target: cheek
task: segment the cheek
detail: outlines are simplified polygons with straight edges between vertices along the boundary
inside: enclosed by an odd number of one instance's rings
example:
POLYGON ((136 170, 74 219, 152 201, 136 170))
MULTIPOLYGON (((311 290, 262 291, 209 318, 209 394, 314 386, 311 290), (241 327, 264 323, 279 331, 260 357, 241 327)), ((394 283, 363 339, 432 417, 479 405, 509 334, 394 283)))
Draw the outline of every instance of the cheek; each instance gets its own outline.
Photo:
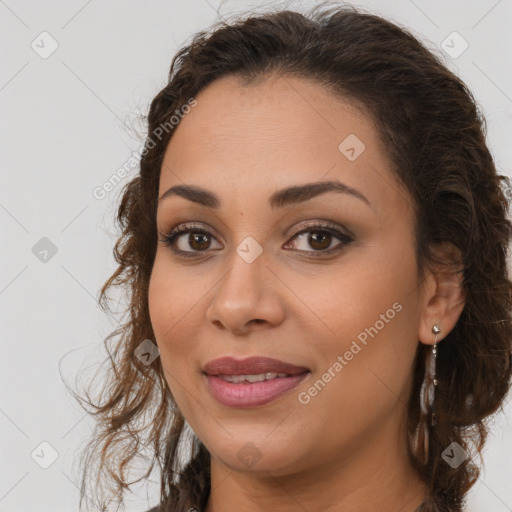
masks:
POLYGON ((195 309, 198 299, 185 283, 176 278, 177 272, 171 269, 163 257, 156 257, 148 288, 148 304, 150 319, 159 351, 164 374, 172 395, 180 410, 188 417, 193 413, 193 400, 190 404, 190 393, 197 395, 192 386, 198 384, 193 380, 195 374, 189 370, 197 365, 197 361, 193 359, 195 340, 194 326, 197 319, 193 319, 195 309))
MULTIPOLYGON (((378 395, 378 388, 384 393, 390 393, 389 388, 399 393, 405 388, 417 346, 418 300, 418 284, 416 280, 416 262, 412 245, 393 245, 388 242, 371 250, 361 250, 346 256, 336 271, 316 276, 315 280, 302 280, 297 295, 304 297, 309 308, 314 314, 323 335, 319 336, 316 346, 323 363, 316 368, 320 374, 333 367, 339 356, 343 356, 342 369, 337 365, 338 371, 332 370, 337 375, 344 375, 351 387, 356 385, 361 393, 365 389, 369 397, 378 395)), ((341 384, 342 378, 332 379, 341 384)))
POLYGON ((177 277, 180 274, 170 267, 164 256, 159 256, 157 253, 148 288, 148 305, 150 318, 157 344, 165 363, 167 354, 177 356, 190 352, 190 347, 194 339, 193 331, 195 323, 193 318, 196 313, 194 307, 201 298, 200 288, 195 294, 193 284, 177 277))
POLYGON ((354 252, 341 259, 339 265, 333 265, 312 277, 300 279, 290 274, 286 280, 293 283, 293 291, 298 300, 293 300, 297 305, 297 310, 293 312, 301 321, 306 320, 310 323, 309 329, 315 328, 328 343, 341 349, 343 344, 340 340, 348 341, 362 333, 360 338, 364 340, 365 329, 377 324, 377 331, 384 332, 392 324, 399 324, 401 314, 398 310, 403 309, 413 296, 408 294, 413 288, 415 267, 404 262, 396 254, 394 262, 382 257, 384 250, 354 252))

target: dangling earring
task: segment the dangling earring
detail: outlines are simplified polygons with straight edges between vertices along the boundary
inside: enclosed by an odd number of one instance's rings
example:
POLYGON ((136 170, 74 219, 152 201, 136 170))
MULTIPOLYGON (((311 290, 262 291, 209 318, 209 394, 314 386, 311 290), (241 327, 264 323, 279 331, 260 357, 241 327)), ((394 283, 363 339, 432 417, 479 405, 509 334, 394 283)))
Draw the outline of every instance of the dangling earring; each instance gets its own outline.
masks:
POLYGON ((441 330, 437 324, 433 324, 432 331, 435 335, 434 343, 431 350, 427 354, 425 362, 425 374, 420 393, 420 406, 421 410, 420 425, 420 441, 422 441, 423 447, 424 462, 428 461, 429 447, 429 424, 435 427, 436 421, 434 407, 435 389, 437 384, 436 375, 437 338, 441 330))

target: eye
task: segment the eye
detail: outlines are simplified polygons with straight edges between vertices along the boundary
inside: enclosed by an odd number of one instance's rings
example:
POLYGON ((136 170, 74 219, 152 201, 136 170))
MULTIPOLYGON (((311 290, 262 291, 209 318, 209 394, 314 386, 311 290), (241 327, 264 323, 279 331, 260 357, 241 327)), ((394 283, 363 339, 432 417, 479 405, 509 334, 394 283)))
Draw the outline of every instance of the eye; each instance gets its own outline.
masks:
MULTIPOLYGON (((297 249, 297 246, 293 247, 293 242, 296 238, 301 246, 305 246, 309 245, 313 250, 303 249, 298 248, 298 252, 305 253, 316 256, 330 254, 339 250, 353 241, 352 237, 340 231, 335 224, 330 222, 320 223, 318 221, 307 226, 294 234, 292 239, 284 246, 285 249, 292 248, 297 249), (332 245, 336 239, 339 243, 332 245)), ((160 240, 164 245, 169 246, 174 253, 187 257, 195 257, 199 253, 203 253, 210 249, 212 244, 212 240, 216 240, 210 231, 200 226, 187 224, 183 224, 172 229, 168 234, 160 233, 160 240)))
POLYGON ((317 222, 308 226, 295 234, 291 241, 286 244, 285 248, 289 248, 295 239, 299 242, 294 244, 296 249, 298 248, 300 252, 304 252, 316 255, 329 254, 339 250, 353 241, 353 238, 337 229, 333 223, 319 223, 317 222), (337 239, 340 243, 332 243, 337 239), (308 250, 308 246, 314 250, 308 250), (299 248, 302 244, 302 249, 299 248))
POLYGON ((167 234, 160 233, 161 238, 160 241, 171 248, 175 253, 188 257, 193 257, 195 252, 203 252, 211 247, 211 240, 215 240, 212 234, 207 230, 201 227, 184 224, 176 227, 167 234), (183 237, 186 233, 189 237, 183 237))

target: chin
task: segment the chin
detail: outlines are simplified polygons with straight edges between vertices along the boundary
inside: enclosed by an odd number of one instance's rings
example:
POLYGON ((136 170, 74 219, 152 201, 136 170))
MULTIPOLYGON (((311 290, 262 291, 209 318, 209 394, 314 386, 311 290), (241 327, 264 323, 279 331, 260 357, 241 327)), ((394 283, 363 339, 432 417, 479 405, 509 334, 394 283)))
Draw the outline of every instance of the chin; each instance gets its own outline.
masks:
POLYGON ((214 457, 231 470, 239 472, 249 471, 255 473, 262 472, 269 473, 274 476, 280 476, 289 474, 297 470, 300 463, 296 448, 292 448, 293 443, 291 443, 289 438, 286 442, 277 438, 272 442, 268 439, 264 438, 258 441, 258 439, 250 435, 245 438, 234 438, 225 446, 218 446, 213 450, 214 457))

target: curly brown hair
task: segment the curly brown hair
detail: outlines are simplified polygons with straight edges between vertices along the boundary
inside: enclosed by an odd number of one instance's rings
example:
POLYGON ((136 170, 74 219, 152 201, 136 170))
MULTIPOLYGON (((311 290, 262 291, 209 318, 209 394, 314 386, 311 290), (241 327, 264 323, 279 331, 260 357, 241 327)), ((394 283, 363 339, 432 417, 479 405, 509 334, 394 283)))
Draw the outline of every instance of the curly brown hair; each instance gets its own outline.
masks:
POLYGON ((160 129, 201 91, 219 77, 235 75, 250 83, 272 74, 305 77, 356 103, 372 116, 397 177, 409 193, 415 210, 417 268, 434 270, 454 260, 439 258, 435 248, 446 242, 456 247, 462 258, 465 306, 456 325, 438 347, 436 403, 437 425, 430 429, 429 453, 425 455, 415 441, 421 415, 419 398, 428 346, 418 342, 408 414, 409 456, 412 465, 428 489, 428 498, 418 510, 422 512, 459 511, 464 504, 464 497, 481 473, 470 457, 455 469, 443 461, 441 453, 452 441, 480 455, 489 431, 488 419, 502 407, 511 382, 511 282, 508 277, 507 261, 512 225, 507 217, 508 201, 503 185, 510 186, 509 179, 498 174, 485 140, 486 122, 469 88, 438 57, 407 30, 376 15, 348 6, 322 4, 305 15, 288 10, 241 16, 232 22, 222 21, 197 35, 173 57, 167 85, 154 97, 149 110, 146 144, 141 156, 140 173, 124 187, 116 218, 121 233, 113 251, 118 267, 101 289, 100 303, 104 311, 110 310, 108 292, 113 287, 121 287, 129 296, 128 319, 105 339, 111 367, 98 400, 77 397, 97 420, 94 435, 84 452, 80 510, 84 499, 98 496, 102 507, 116 497, 123 504, 123 493, 132 486, 125 473, 131 462, 146 449, 152 451, 147 471, 138 481, 148 476, 157 462, 161 473, 160 509, 184 512, 191 507, 204 510, 210 491, 210 454, 195 436, 187 443, 187 425, 165 380, 160 358, 146 366, 134 353, 143 340, 155 340, 148 309, 148 288, 158 240, 156 221, 159 180, 164 153, 174 130, 160 129), (91 472, 96 474, 95 485, 88 486, 91 472), (110 497, 104 496, 108 485, 110 497))

